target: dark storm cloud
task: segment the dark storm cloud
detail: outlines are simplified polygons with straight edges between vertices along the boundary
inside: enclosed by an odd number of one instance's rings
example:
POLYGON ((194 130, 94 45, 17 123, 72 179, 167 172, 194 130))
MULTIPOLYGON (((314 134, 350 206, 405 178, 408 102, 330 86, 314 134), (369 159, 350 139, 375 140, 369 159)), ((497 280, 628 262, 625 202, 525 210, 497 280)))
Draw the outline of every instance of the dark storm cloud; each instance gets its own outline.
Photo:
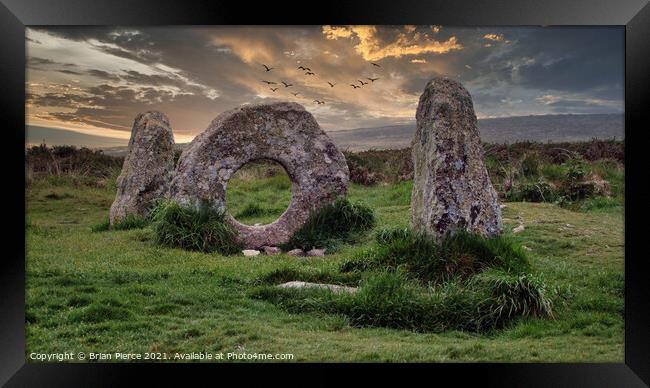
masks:
POLYGON ((96 69, 91 69, 87 71, 87 74, 100 79, 112 81, 119 81, 121 78, 117 75, 104 71, 96 69))
POLYGON ((181 80, 177 78, 172 78, 166 75, 149 75, 143 74, 137 71, 129 70, 124 69, 123 72, 125 74, 120 75, 120 78, 126 81, 135 83, 139 84, 157 86, 168 85, 175 86, 181 88, 188 86, 181 80))
POLYGON ((61 70, 58 70, 58 72, 65 74, 76 75, 80 75, 84 74, 77 71, 65 69, 61 70))
POLYGON ((610 86, 622 84, 623 68, 623 47, 624 37, 622 29, 607 28, 586 30, 575 28, 562 28, 554 30, 550 30, 545 34, 535 31, 526 40, 525 48, 521 50, 536 60, 534 63, 520 66, 518 70, 521 83, 527 86, 542 89, 551 89, 573 91, 580 91, 589 90, 603 85, 610 86))
POLYGON ((576 92, 592 90, 600 86, 621 87, 623 78, 623 60, 624 36, 622 28, 570 28, 554 27, 552 28, 525 28, 510 32, 506 31, 502 33, 514 39, 511 50, 506 51, 502 58, 489 62, 502 69, 498 74, 522 86, 543 90, 556 90, 576 92))
POLYGON ((49 59, 37 57, 29 57, 27 60, 27 64, 28 66, 32 66, 49 65, 55 64, 57 63, 49 59))
POLYGON ((37 57, 28 57, 26 64, 29 68, 43 68, 47 66, 53 65, 57 65, 67 67, 74 67, 74 64, 70 63, 62 63, 54 61, 50 59, 37 57))
POLYGON ((96 98, 70 93, 47 93, 39 95, 28 93, 26 95, 26 101, 31 104, 44 107, 52 107, 73 108, 81 104, 93 104, 96 102, 96 98))

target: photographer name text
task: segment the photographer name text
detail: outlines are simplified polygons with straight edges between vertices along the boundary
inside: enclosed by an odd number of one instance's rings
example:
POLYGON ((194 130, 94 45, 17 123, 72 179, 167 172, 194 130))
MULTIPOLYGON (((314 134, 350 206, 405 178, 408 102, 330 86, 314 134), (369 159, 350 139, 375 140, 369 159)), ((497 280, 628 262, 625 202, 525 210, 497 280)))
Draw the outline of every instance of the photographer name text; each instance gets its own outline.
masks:
POLYGON ((89 361, 195 361, 248 360, 294 360, 294 355, 290 353, 272 353, 220 352, 213 353, 209 352, 172 353, 154 352, 139 353, 119 352, 100 353, 98 352, 74 352, 52 353, 39 353, 33 352, 28 355, 30 360, 41 362, 89 361))

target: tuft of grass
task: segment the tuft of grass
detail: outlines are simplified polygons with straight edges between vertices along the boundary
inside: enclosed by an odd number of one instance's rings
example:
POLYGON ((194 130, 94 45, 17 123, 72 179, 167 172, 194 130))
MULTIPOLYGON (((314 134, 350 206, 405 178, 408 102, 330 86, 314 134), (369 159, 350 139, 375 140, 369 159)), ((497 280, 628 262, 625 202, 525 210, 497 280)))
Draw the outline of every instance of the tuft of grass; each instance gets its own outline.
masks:
POLYGON ((213 209, 205 204, 198 209, 188 206, 182 206, 175 202, 166 200, 158 203, 152 212, 152 221, 156 242, 160 245, 204 252, 216 252, 227 255, 236 253, 241 250, 241 246, 237 241, 237 231, 225 221, 225 213, 213 209))
POLYGON ((486 290, 491 297, 489 301, 489 316, 496 320, 518 316, 553 317, 552 301, 550 295, 557 294, 557 290, 550 290, 542 278, 538 275, 523 273, 517 275, 496 270, 488 270, 472 278, 470 284, 486 290))
POLYGON ((376 236, 377 244, 357 254, 350 260, 343 262, 340 269, 344 272, 370 270, 380 268, 403 269, 414 278, 425 282, 432 281, 437 282, 447 280, 457 276, 466 277, 489 267, 497 267, 515 273, 522 273, 530 269, 527 257, 523 250, 507 237, 503 236, 488 238, 462 231, 437 242, 431 237, 424 234, 415 233, 406 228, 380 231, 376 236))
POLYGON ((327 248, 331 250, 341 242, 347 242, 353 240, 356 235, 373 227, 375 223, 375 216, 372 209, 360 202, 353 203, 344 198, 339 198, 334 202, 313 212, 303 226, 295 232, 288 242, 281 247, 285 249, 300 248, 306 250, 314 248, 327 248))
POLYGON ((112 225, 111 226, 108 217, 99 223, 91 226, 91 232, 102 232, 112 230, 122 230, 141 229, 147 226, 151 222, 148 218, 130 214, 125 217, 119 221, 112 225))
POLYGON ((99 223, 92 226, 91 227, 91 231, 96 233, 98 232, 102 232, 110 230, 110 222, 108 218, 105 218, 104 220, 99 223))
POLYGON ((126 308, 117 303, 113 303, 109 302, 99 302, 93 303, 81 309, 73 311, 70 315, 70 320, 75 323, 98 323, 108 321, 120 321, 129 319, 131 316, 131 312, 126 308))
POLYGON ((117 230, 121 230, 140 229, 145 227, 149 224, 149 220, 147 218, 135 215, 129 214, 122 219, 112 225, 110 229, 117 230))

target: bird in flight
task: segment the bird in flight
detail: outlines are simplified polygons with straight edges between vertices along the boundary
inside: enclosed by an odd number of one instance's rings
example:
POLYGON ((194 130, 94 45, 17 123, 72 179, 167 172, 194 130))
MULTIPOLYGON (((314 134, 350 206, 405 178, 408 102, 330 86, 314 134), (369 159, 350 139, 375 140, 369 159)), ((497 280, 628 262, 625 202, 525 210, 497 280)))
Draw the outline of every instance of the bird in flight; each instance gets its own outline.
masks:
POLYGON ((330 87, 333 87, 337 84, 336 83, 332 83, 328 81, 327 83, 328 83, 330 87))
POLYGON ((314 75, 316 74, 310 71, 308 71, 304 74, 307 75, 314 75))
POLYGON ((269 85, 274 85, 278 83, 275 82, 264 80, 261 81, 269 85))
POLYGON ((372 63, 371 61, 371 63, 373 66, 381 68, 382 67, 378 64, 376 63, 372 63))
POLYGON ((301 66, 300 65, 297 69, 309 72, 311 72, 311 69, 307 67, 301 66))
POLYGON ((350 87, 351 85, 354 89, 359 88, 361 87, 354 84, 350 84, 350 87))
POLYGON ((314 100, 314 102, 315 102, 319 105, 326 103, 324 101, 314 100))
POLYGON ((287 83, 283 81, 280 82, 286 87, 294 86, 291 84, 287 83))
POLYGON ((375 81, 379 79, 380 78, 366 78, 369 80, 374 83, 375 81))
POLYGON ((275 92, 279 89, 277 87, 275 88, 270 88, 270 91, 271 89, 274 93, 275 92))
POLYGON ((296 98, 300 93, 299 92, 293 93, 294 92, 290 93, 293 94, 296 98))
POLYGON ((362 86, 369 84, 367 83, 369 82, 365 82, 361 80, 358 80, 358 82, 360 82, 362 86))
POLYGON ((275 68, 269 67, 267 65, 263 64, 262 65, 268 73, 270 71, 273 69, 275 68))

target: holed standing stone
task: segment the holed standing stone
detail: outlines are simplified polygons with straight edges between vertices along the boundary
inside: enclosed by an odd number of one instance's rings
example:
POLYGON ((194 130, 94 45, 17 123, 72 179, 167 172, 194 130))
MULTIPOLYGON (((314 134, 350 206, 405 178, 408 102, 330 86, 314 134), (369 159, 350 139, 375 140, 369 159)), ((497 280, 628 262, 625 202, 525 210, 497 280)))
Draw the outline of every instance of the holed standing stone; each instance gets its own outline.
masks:
POLYGON ((420 98, 416 114, 417 130, 412 143, 412 154, 414 165, 414 178, 411 202, 411 225, 417 231, 424 232, 438 239, 462 229, 490 237, 499 234, 502 229, 501 213, 497 195, 492 185, 483 160, 483 153, 471 96, 459 82, 438 76, 429 82, 420 98))
POLYGON ((238 239, 247 248, 257 249, 266 246, 278 246, 286 242, 307 220, 313 211, 333 202, 339 197, 346 194, 349 177, 349 172, 345 158, 332 141, 320 127, 312 115, 297 103, 278 102, 269 104, 247 105, 222 113, 214 119, 207 129, 195 138, 181 156, 170 189, 171 198, 181 204, 199 207, 205 204, 219 211, 226 210, 226 191, 228 182, 234 173, 248 162, 260 159, 274 160, 283 166, 292 182, 292 197, 289 207, 279 218, 270 224, 254 226, 244 225, 227 213, 226 219, 238 232, 238 239))
POLYGON ((110 224, 114 224, 128 215, 143 216, 147 215, 154 200, 164 197, 168 193, 169 187, 174 170, 174 138, 168 119, 162 112, 150 111, 137 116, 134 122, 127 152, 121 173, 117 180, 117 193, 110 210, 110 224))

